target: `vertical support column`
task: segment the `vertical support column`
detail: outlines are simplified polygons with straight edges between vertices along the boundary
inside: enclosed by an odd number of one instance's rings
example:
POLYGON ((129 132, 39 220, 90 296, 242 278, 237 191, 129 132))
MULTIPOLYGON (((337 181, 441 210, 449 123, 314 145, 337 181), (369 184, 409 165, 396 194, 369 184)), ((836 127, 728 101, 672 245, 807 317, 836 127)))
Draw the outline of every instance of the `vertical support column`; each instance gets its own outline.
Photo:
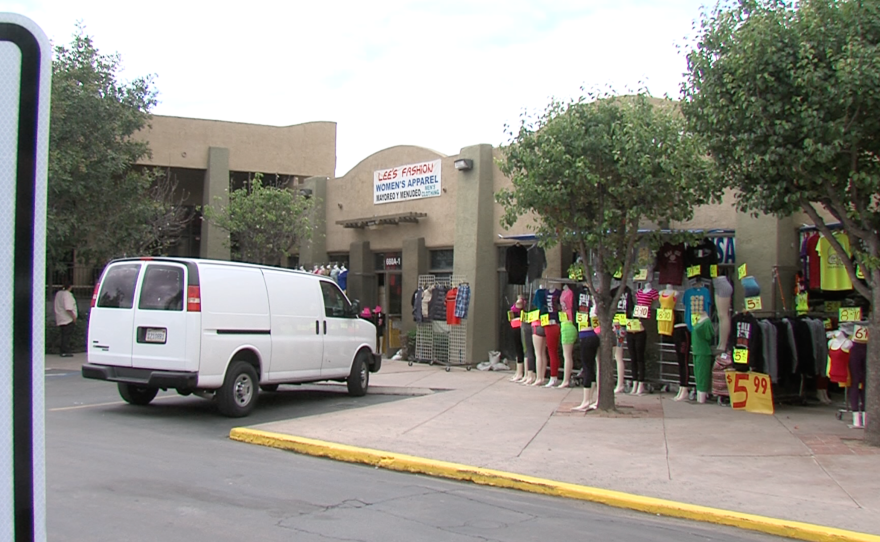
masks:
MULTIPOLYGON (((230 175, 229 166, 229 152, 228 148, 210 147, 208 151, 208 160, 203 189, 203 206, 228 206, 229 196, 230 175)), ((229 236, 228 232, 206 221, 202 221, 199 257, 223 260, 230 260, 229 236)))
POLYGON ((324 264, 328 262, 328 258, 326 246, 326 223, 327 177, 310 177, 305 180, 302 186, 293 188, 299 190, 301 195, 314 199, 317 203, 314 215, 309 218, 312 228, 311 240, 303 241, 299 247, 300 265, 309 266, 316 264, 324 264))
POLYGON ((463 323, 467 328, 467 345, 466 362, 472 364, 488 359, 488 351, 497 349, 496 332, 498 328, 498 287, 497 254, 493 236, 494 204, 494 165, 491 145, 483 144, 462 148, 459 157, 473 161, 473 170, 456 172, 457 191, 454 257, 454 274, 468 278, 471 289, 471 300, 467 318, 463 323))
MULTIPOLYGON (((797 228, 792 217, 780 219, 772 216, 762 215, 756 218, 744 213, 738 213, 736 227, 736 268, 746 263, 748 274, 755 278, 761 289, 762 305, 764 310, 769 311, 794 310, 794 276, 798 268, 799 249, 797 228), (773 272, 774 267, 778 269, 780 283, 775 280, 773 272)), ((743 290, 740 282, 734 275, 735 291, 734 311, 743 311, 743 290)))
POLYGON ((369 241, 351 242, 349 260, 349 272, 347 282, 347 294, 349 298, 359 300, 362 307, 374 307, 377 303, 377 288, 374 257, 369 241))
POLYGON ((416 325, 412 317, 412 293, 418 288, 418 275, 427 274, 429 267, 429 252, 426 246, 424 238, 412 238, 403 240, 402 255, 402 289, 403 297, 402 308, 401 331, 404 336, 410 329, 414 329, 416 325))

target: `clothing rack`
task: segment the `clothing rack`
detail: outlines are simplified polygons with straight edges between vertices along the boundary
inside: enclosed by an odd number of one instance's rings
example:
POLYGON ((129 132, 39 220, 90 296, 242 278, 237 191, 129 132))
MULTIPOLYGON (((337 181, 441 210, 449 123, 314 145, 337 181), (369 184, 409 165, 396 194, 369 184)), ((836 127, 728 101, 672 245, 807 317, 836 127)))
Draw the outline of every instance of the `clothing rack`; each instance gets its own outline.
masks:
MULTIPOLYGON (((414 361, 431 365, 435 363, 445 364, 447 373, 453 365, 464 366, 469 371, 473 365, 467 363, 467 335, 465 322, 459 325, 450 325, 443 321, 418 322, 417 329, 415 355, 414 361)), ((462 284, 468 284, 467 278, 461 275, 453 275, 447 278, 439 278, 434 275, 418 275, 418 288, 425 289, 438 285, 449 288, 456 287, 462 284)))

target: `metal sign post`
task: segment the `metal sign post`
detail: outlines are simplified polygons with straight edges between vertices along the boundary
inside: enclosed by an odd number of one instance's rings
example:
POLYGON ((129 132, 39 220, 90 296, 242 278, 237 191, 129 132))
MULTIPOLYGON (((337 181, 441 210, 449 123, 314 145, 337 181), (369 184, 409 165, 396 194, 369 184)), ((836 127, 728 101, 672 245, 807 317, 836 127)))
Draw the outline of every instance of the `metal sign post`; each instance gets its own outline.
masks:
POLYGON ((45 541, 45 455, 44 412, 45 238, 51 50, 47 38, 35 23, 19 15, 0 12, 0 191, 4 194, 0 198, 0 380, 6 387, 0 390, 0 461, 0 539, 20 542, 45 541))

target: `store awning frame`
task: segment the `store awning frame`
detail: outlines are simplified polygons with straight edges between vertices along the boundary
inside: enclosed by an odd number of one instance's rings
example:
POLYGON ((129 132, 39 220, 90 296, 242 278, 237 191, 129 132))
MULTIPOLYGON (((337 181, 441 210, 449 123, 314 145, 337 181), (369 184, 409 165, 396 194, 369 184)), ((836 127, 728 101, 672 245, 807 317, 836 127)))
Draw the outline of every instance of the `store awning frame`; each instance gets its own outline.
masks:
POLYGON ((399 225, 403 223, 418 223, 420 219, 429 216, 425 212, 408 212, 402 213, 341 220, 336 221, 336 225, 340 225, 346 228, 353 228, 360 229, 369 228, 374 229, 386 225, 399 225))

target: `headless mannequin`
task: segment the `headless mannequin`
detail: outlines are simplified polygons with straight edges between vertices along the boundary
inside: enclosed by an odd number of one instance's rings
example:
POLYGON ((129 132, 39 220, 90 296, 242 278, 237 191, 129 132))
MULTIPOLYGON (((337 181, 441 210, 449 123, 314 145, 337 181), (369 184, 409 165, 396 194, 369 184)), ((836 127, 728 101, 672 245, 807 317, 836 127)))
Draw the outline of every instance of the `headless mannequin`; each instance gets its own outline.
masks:
MULTIPOLYGON (((642 395, 646 394, 645 371, 646 331, 640 320, 638 325, 634 329, 627 329, 627 340, 630 350, 630 354, 632 362, 632 369, 633 385, 631 390, 631 394, 636 395, 642 395)), ((652 298, 660 297, 653 288, 650 282, 646 282, 637 298, 648 296, 652 298)), ((641 303, 637 301, 637 305, 642 304, 646 304, 649 308, 655 299, 650 299, 641 303)))
MULTIPOLYGON (((516 374, 509 380, 512 382, 521 382, 526 378, 524 358, 521 362, 520 359, 522 356, 522 334, 520 328, 512 328, 513 332, 512 333, 514 341, 519 341, 520 346, 517 350, 518 358, 516 365, 516 374)), ((522 295, 519 295, 511 310, 519 313, 514 315, 515 318, 521 318, 522 313, 524 306, 524 300, 522 295)))
MULTIPOLYGON (((584 411, 596 409, 597 405, 598 397, 596 393, 597 386, 596 382, 597 372, 596 356, 600 345, 599 337, 591 326, 579 332, 581 347, 581 362, 583 370, 583 398, 581 404, 572 408, 572 411, 584 411)), ((595 304, 591 309, 591 316, 595 316, 595 304)))
MULTIPOLYGON (((709 394, 708 390, 711 385, 711 374, 712 358, 711 353, 707 354, 703 352, 700 347, 701 343, 705 349, 711 349, 711 336, 703 337, 700 332, 703 329, 702 324, 708 320, 708 314, 701 312, 698 322, 694 327, 692 334, 692 348, 694 352, 694 361, 695 379, 697 383, 697 403, 706 403, 709 394), (703 383, 703 390, 701 390, 701 380, 703 383)), ((710 336, 712 330, 707 330, 710 336)))
MULTIPOLYGON (((535 386, 541 386, 545 385, 545 379, 547 365, 546 342, 546 336, 539 320, 533 323, 533 332, 532 336, 536 359, 536 376, 534 380, 530 385, 535 386)), ((546 296, 546 289, 544 284, 541 284, 535 296, 536 300, 540 296, 546 296)))
POLYGON ((575 343, 578 335, 577 328, 575 324, 574 308, 574 295, 571 289, 567 285, 563 287, 561 299, 560 315, 563 312, 567 315, 568 321, 560 324, 562 333, 561 338, 564 362, 564 372, 563 379, 558 388, 567 388, 571 386, 571 378, 573 367, 573 356, 575 343))
MULTIPOLYGON (((558 353, 561 340, 560 317, 559 318, 560 306, 559 300, 562 293, 555 284, 547 291, 547 301, 548 311, 550 315, 550 324, 544 326, 545 338, 547 349, 546 355, 549 357, 550 373, 550 378, 545 387, 557 387, 559 383, 558 377, 558 373, 560 362, 558 353)), ((538 374, 543 377, 543 373, 538 374)))

